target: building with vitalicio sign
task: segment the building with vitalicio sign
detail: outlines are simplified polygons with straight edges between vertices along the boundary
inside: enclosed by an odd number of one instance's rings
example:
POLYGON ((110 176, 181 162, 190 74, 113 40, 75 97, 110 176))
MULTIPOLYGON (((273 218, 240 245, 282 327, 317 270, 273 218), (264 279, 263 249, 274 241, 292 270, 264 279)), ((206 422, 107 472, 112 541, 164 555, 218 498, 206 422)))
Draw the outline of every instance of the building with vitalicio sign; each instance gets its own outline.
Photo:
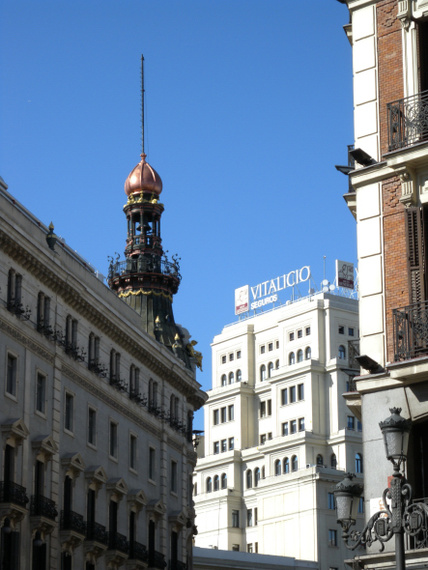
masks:
MULTIPOLYGON (((245 315, 239 321, 225 327, 212 343, 212 385, 204 411, 205 434, 198 447, 198 461, 194 476, 194 496, 198 533, 194 540, 197 547, 275 555, 316 562, 322 570, 341 567, 347 552, 338 538, 333 488, 347 470, 362 472, 361 424, 349 411, 342 396, 357 371, 353 356, 358 336, 358 301, 331 293, 316 293, 253 316, 245 315)), ((241 308, 244 295, 237 304, 241 308)), ((257 296, 257 289, 253 288, 253 296, 257 296)))
POLYGON ((172 296, 177 290, 180 279, 178 262, 166 260, 162 250, 159 220, 164 206, 158 201, 163 183, 143 157, 126 181, 127 202, 124 208, 128 223, 125 262, 111 261, 108 288, 87 262, 80 257, 9 194, 5 183, 0 178, 0 339, 0 367, 3 371, 0 404, 1 451, 0 458, 0 504, 1 536, 0 567, 4 570, 138 569, 155 568, 163 570, 167 563, 171 569, 192 568, 192 539, 194 528, 194 510, 192 504, 192 473, 197 459, 192 444, 192 414, 206 399, 195 378, 195 368, 201 356, 193 350, 187 331, 175 323, 172 311, 172 296))
MULTIPOLYGON (((365 459, 364 490, 366 521, 379 507, 383 492, 393 469, 386 457, 379 423, 390 415, 389 408, 399 407, 404 418, 410 418, 413 424, 410 440, 406 474, 412 486, 414 498, 428 497, 428 309, 427 238, 428 186, 428 3, 424 0, 341 0, 348 6, 350 19, 345 28, 352 50, 354 89, 354 147, 349 170, 350 188, 345 197, 349 207, 356 219, 359 264, 361 377, 356 382, 357 392, 347 397, 348 405, 363 422, 363 451, 365 459)), ((395 568, 394 544, 393 539, 385 544, 385 551, 379 556, 379 541, 367 547, 367 554, 357 554, 359 568, 395 568)), ((407 567, 426 567, 428 539, 422 532, 416 539, 406 535, 407 567)))

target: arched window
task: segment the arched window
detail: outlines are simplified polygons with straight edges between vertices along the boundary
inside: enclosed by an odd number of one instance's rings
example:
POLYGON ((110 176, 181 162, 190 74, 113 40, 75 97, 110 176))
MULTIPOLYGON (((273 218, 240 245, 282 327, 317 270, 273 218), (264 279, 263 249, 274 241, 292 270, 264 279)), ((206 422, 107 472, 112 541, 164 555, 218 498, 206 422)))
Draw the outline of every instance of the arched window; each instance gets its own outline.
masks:
POLYGON ((303 353, 302 349, 299 349, 297 352, 297 362, 302 362, 303 360, 303 353))
POLYGON ((277 476, 281 475, 281 463, 279 459, 278 458, 275 462, 274 467, 275 476, 277 476))
POLYGON ((338 351, 339 359, 345 359, 346 357, 346 350, 344 346, 342 345, 340 345, 338 351))
POLYGON ((294 352, 291 352, 289 355, 289 365, 291 365, 295 364, 295 356, 294 352))
POLYGON ((359 453, 358 452, 355 456, 355 472, 358 473, 363 473, 363 458, 361 454, 359 453))
POLYGON ((283 473, 289 473, 290 470, 289 459, 287 456, 283 461, 283 473))
POLYGON ((221 487, 222 489, 226 489, 227 487, 227 474, 225 473, 224 472, 221 476, 221 487))
POLYGON ((263 364, 260 368, 260 381, 264 381, 266 378, 266 366, 263 364))
POLYGON ((335 454, 333 453, 331 456, 330 462, 331 468, 336 469, 337 467, 337 459, 335 454))
POLYGON ((311 349, 310 347, 306 347, 305 352, 305 359, 307 360, 311 359, 311 349))
POLYGON ((280 359, 276 360, 275 364, 275 368, 278 370, 280 366, 280 361, 278 360, 280 359))
POLYGON ((208 493, 212 492, 212 481, 211 477, 208 477, 206 481, 206 492, 208 493))
POLYGON ((268 365, 268 377, 270 378, 272 375, 274 369, 274 365, 273 362, 270 362, 268 365))
POLYGON ((219 489, 219 477, 220 476, 216 475, 214 477, 214 491, 218 491, 219 489))
POLYGON ((316 464, 322 466, 324 465, 323 458, 324 457, 320 454, 318 454, 316 460, 316 464))
POLYGON ((241 369, 238 369, 236 373, 236 381, 239 382, 242 380, 242 373, 241 369))
POLYGON ((246 473, 246 485, 247 489, 250 488, 252 488, 252 472, 249 468, 246 473))
POLYGON ((298 459, 296 455, 293 455, 291 461, 292 467, 292 471, 294 472, 298 470, 298 459))
POLYGON ((257 466, 254 471, 254 481, 255 487, 257 487, 260 480, 260 470, 257 466))
POLYGON ((234 372, 230 372, 229 375, 229 384, 235 383, 234 382, 234 372))
POLYGON ((225 374, 224 373, 221 377, 221 386, 226 386, 227 384, 227 378, 225 374))

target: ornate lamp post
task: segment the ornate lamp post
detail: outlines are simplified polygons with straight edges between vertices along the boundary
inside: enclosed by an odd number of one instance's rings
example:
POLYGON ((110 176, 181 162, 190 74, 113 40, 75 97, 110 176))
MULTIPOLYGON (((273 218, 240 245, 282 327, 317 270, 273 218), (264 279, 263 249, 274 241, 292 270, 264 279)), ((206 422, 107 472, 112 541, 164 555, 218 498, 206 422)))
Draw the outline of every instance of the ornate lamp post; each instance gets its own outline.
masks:
POLYGON ((355 524, 359 500, 364 486, 352 480, 355 475, 348 473, 343 481, 337 484, 334 492, 336 500, 337 520, 343 530, 342 537, 348 549, 353 550, 362 545, 370 545, 377 540, 380 542, 380 551, 384 550, 384 543, 388 541, 395 535, 396 564, 397 570, 405 570, 404 541, 404 532, 415 539, 415 547, 424 546, 427 539, 428 517, 428 507, 423 503, 412 503, 412 489, 400 471, 400 467, 406 462, 411 421, 400 416, 401 408, 392 408, 390 417, 379 424, 384 440, 387 459, 392 462, 394 470, 390 486, 383 491, 383 502, 386 509, 377 512, 370 518, 365 527, 361 532, 354 530, 350 532, 350 528, 355 524))

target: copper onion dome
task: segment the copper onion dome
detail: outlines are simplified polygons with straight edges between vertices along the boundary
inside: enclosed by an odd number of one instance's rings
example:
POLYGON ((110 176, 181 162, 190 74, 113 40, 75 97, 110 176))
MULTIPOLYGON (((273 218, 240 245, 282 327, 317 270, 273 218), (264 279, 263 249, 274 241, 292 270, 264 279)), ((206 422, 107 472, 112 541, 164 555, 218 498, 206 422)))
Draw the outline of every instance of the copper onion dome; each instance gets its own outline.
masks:
POLYGON ((146 192, 158 195, 162 192, 162 181, 158 173, 145 161, 146 154, 142 153, 141 156, 142 160, 134 168, 128 176, 125 182, 124 189, 127 196, 136 193, 146 192))

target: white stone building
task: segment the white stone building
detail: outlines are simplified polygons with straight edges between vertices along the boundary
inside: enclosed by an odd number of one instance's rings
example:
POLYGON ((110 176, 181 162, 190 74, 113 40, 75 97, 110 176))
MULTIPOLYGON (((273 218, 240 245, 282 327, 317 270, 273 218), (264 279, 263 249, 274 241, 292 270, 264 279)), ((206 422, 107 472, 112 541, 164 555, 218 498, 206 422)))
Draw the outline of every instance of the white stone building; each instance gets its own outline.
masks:
POLYGON ((205 434, 198 447, 198 460, 194 478, 194 496, 198 533, 194 541, 197 547, 242 551, 290 557, 318 562, 321 569, 340 568, 346 555, 339 540, 332 492, 335 484, 342 479, 344 470, 362 472, 361 425, 346 407, 342 394, 348 390, 356 369, 352 356, 358 336, 358 301, 329 293, 318 293, 226 326, 212 343, 212 388, 204 408, 205 434))
POLYGON ((195 378, 195 357, 186 348, 186 332, 176 324, 176 347, 171 347, 143 330, 141 316, 103 283, 88 263, 66 245, 8 193, 6 185, 0 177, 0 369, 2 373, 0 407, 0 510, 1 532, 0 563, 2 570, 84 570, 164 568, 167 563, 171 569, 192 568, 192 541, 194 514, 191 498, 192 474, 197 459, 192 443, 192 412, 203 404, 205 396, 195 378))

